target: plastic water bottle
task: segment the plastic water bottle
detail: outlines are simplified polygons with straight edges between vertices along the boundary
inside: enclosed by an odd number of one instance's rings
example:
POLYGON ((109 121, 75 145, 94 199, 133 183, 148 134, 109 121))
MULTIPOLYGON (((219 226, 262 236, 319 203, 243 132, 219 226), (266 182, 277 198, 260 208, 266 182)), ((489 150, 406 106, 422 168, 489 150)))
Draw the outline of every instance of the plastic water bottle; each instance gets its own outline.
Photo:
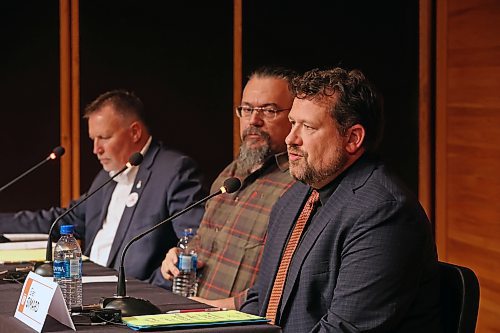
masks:
POLYGON ((60 227, 60 232, 61 236, 55 247, 54 254, 53 273, 54 281, 57 282, 60 287, 68 309, 82 305, 82 253, 80 247, 73 235, 74 228, 73 225, 64 225, 60 227))
POLYGON ((187 297, 196 296, 198 283, 197 282, 196 272, 197 266, 197 254, 199 246, 199 236, 195 235, 192 229, 189 228, 184 230, 184 235, 179 241, 178 246, 179 250, 179 254, 177 266, 180 272, 178 276, 174 277, 172 291, 176 294, 187 297))

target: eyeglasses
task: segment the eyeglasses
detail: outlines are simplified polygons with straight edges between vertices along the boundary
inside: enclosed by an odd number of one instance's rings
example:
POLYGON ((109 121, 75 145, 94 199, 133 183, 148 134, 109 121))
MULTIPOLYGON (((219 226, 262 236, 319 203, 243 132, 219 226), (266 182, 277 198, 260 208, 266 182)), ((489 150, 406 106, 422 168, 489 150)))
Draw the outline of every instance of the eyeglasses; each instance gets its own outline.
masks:
POLYGON ((277 116, 277 114, 283 111, 289 111, 290 109, 291 108, 283 109, 277 109, 270 107, 258 107, 242 106, 238 106, 235 110, 238 117, 241 118, 247 118, 251 117, 251 116, 254 111, 258 113, 262 116, 263 119, 272 120, 274 120, 277 116))

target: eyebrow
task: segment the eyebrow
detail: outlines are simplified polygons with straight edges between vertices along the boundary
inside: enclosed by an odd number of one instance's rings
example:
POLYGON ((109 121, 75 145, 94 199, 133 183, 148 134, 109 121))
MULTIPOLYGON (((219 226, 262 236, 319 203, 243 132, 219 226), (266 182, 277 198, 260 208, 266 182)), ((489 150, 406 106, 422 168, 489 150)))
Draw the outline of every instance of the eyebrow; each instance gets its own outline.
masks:
POLYGON ((243 106, 258 107, 267 107, 271 106, 272 107, 278 108, 278 105, 275 103, 266 103, 259 106, 254 106, 253 104, 246 102, 242 102, 243 106))

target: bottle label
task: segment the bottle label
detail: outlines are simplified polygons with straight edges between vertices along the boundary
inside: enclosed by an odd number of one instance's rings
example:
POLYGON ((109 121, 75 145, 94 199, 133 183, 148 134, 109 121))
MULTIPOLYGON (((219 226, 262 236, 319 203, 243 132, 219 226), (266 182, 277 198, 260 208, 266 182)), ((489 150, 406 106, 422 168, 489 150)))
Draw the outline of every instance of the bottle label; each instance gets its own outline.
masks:
POLYGON ((69 262, 69 268, 70 276, 80 278, 81 276, 81 259, 77 258, 79 259, 70 259, 69 262))
POLYGON ((194 254, 192 256, 192 269, 195 273, 197 270, 197 256, 198 255, 194 254))
POLYGON ((195 271, 196 271, 197 261, 197 256, 195 255, 191 255, 181 254, 180 256, 179 254, 178 267, 180 271, 188 272, 195 271))
POLYGON ((62 260, 55 260, 53 264, 53 276, 55 279, 68 278, 81 278, 81 267, 82 263, 80 258, 76 259, 62 260))
POLYGON ((53 277, 57 279, 58 278, 64 278, 65 276, 65 268, 64 261, 59 260, 55 260, 53 263, 53 277))

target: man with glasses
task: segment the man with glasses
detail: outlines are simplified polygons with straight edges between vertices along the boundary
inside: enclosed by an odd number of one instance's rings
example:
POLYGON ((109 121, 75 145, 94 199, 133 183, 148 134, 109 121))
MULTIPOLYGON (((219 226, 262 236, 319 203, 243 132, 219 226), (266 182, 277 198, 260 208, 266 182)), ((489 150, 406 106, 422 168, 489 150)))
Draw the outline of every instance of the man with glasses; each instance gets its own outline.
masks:
MULTIPOLYGON (((210 304, 230 308, 238 307, 246 298, 246 291, 255 281, 267 232, 268 218, 272 207, 279 197, 292 185, 293 181, 288 171, 288 158, 286 152, 285 138, 291 127, 287 117, 293 101, 289 85, 295 73, 287 69, 263 67, 251 74, 243 92, 241 105, 236 108, 236 113, 240 120, 240 133, 242 141, 238 158, 223 170, 212 186, 212 192, 217 191, 227 177, 239 177, 243 183, 241 189, 232 195, 218 196, 207 202, 205 213, 198 231, 201 242, 199 261, 202 265, 198 288, 198 300, 210 304)), ((177 249, 173 248, 168 252, 162 265, 162 273, 165 278, 170 280, 179 273, 177 266, 177 249)))

